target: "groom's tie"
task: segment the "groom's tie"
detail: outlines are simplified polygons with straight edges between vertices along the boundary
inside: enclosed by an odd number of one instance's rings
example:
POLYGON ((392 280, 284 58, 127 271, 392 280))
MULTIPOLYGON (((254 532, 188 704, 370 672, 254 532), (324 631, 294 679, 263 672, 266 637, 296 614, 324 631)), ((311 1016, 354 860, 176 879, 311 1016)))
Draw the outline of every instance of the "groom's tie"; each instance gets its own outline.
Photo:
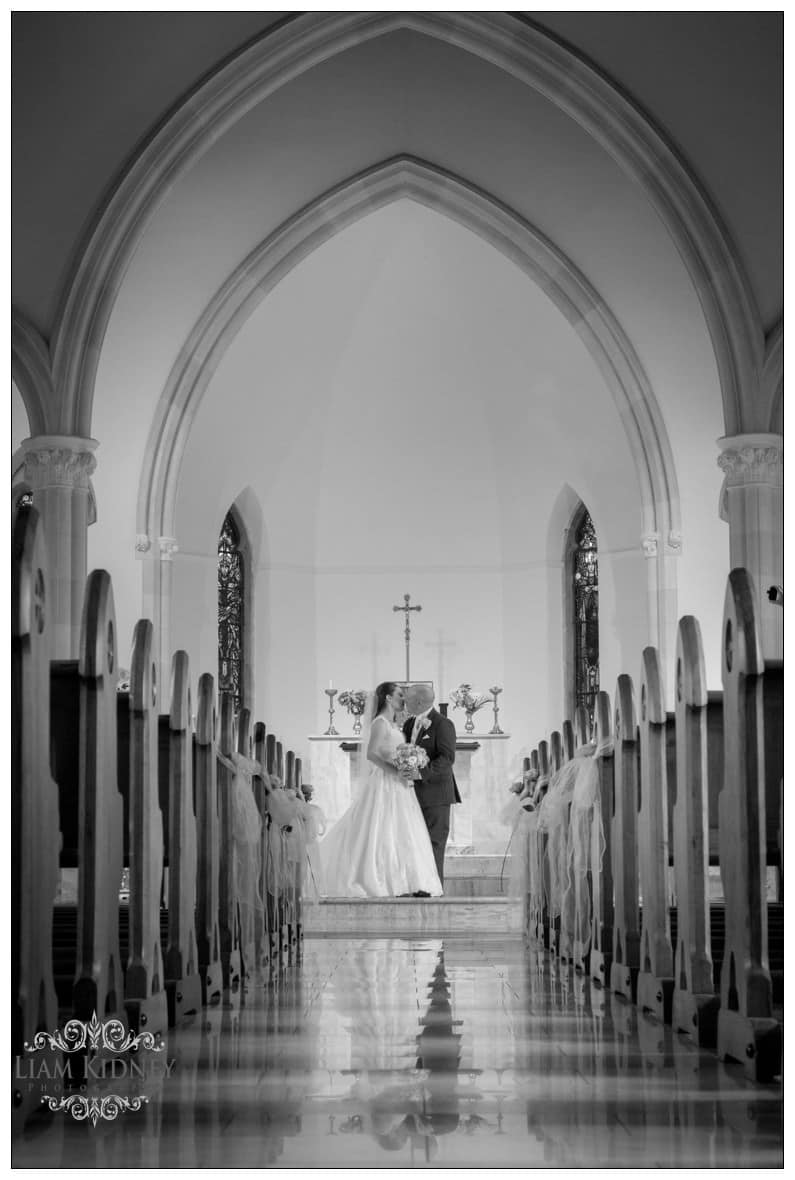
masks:
POLYGON ((411 741, 415 745, 423 722, 423 716, 419 715, 414 722, 411 741))

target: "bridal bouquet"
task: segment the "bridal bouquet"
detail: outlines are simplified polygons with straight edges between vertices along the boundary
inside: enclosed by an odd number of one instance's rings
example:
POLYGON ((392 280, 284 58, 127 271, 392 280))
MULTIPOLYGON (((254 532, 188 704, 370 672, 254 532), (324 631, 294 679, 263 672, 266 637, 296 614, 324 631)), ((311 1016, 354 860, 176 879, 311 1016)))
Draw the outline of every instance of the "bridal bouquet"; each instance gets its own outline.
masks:
POLYGON ((412 743, 403 743, 397 746, 395 764, 398 772, 413 780, 420 778, 420 771, 429 764, 429 759, 426 752, 412 743))

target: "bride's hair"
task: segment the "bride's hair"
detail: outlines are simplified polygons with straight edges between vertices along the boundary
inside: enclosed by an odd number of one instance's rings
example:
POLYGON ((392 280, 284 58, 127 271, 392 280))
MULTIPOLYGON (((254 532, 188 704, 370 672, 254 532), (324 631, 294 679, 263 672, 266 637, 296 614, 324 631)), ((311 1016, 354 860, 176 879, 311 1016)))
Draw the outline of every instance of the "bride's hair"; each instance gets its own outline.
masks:
POLYGON ((376 687, 375 694, 375 704, 373 716, 376 717, 381 713, 385 706, 387 697, 391 695, 398 686, 396 682, 383 682, 376 687))

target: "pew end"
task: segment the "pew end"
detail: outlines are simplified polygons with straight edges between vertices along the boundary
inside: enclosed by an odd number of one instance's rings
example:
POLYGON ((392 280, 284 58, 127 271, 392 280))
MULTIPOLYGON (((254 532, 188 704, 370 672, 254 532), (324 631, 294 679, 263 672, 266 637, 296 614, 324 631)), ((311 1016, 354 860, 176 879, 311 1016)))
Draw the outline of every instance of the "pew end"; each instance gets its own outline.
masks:
POLYGON ((130 893, 129 916, 129 954, 125 984, 125 1005, 132 1029, 165 1036, 168 1026, 168 1009, 161 944, 160 909, 164 854, 163 826, 158 769, 158 729, 156 668, 153 655, 154 631, 150 619, 140 619, 134 629, 130 679, 130 757, 129 780, 130 893))
MULTIPOLYGON (((717 756, 713 753, 715 728, 714 697, 711 706, 700 625, 694 616, 684 616, 678 624, 675 687, 675 763, 671 783, 672 844, 677 912, 677 937, 675 949, 675 984, 671 1020, 674 1031, 689 1038, 702 1047, 712 1047, 716 1044, 719 998, 714 990, 711 951, 711 926, 708 890, 711 764, 717 756)), ((721 701, 719 730, 721 771, 723 738, 722 705, 721 701)))
POLYGON ((232 757, 234 746, 234 702, 231 694, 224 692, 220 694, 220 708, 217 779, 219 816, 219 925, 224 997, 224 1005, 238 1008, 241 1002, 243 986, 243 970, 240 941, 240 928, 234 878, 234 827, 231 792, 233 788, 234 768, 232 757))
POLYGON ((116 728, 116 621, 111 577, 106 570, 93 570, 88 578, 83 603, 79 668, 80 720, 80 814, 86 817, 79 834, 79 862, 77 970, 73 993, 73 1011, 76 1018, 87 1023, 95 1012, 100 1020, 114 1017, 127 1022, 124 1006, 124 986, 119 937, 119 889, 122 873, 123 847, 123 800, 118 788, 116 728))
POLYGON ((669 853, 667 757, 667 716, 660 655, 655 647, 647 646, 642 655, 640 717, 639 721, 640 763, 637 822, 640 890, 643 901, 640 935, 640 950, 637 998, 638 1008, 662 1023, 670 1023, 674 986, 673 955, 670 938, 670 923, 667 899, 667 882, 669 853))
POLYGON ((612 855, 612 822, 615 776, 611 704, 608 692, 600 690, 596 698, 594 712, 594 732, 599 779, 599 821, 602 826, 605 847, 601 863, 601 872, 594 875, 592 870, 591 885, 593 902, 591 945, 588 968, 592 982, 606 989, 610 983, 613 955, 614 897, 612 855))
MULTIPOLYGON (((772 1013, 772 980, 769 969, 766 888, 766 796, 764 712, 764 666, 755 594, 751 577, 744 568, 731 571, 726 590, 723 620, 722 671, 724 694, 726 749, 723 784, 719 799, 720 853, 726 909, 726 934, 721 972, 721 1005, 718 1017, 718 1056, 741 1062, 747 1077, 757 1081, 767 1081, 781 1074, 783 1044, 780 1024, 772 1013)), ((768 741, 781 743, 782 734, 768 735, 768 741)))
POLYGON ((591 725, 588 710, 582 705, 578 705, 575 711, 574 733, 575 746, 579 748, 588 744, 591 739, 591 725))
POLYGON ((633 682, 629 674, 619 674, 616 687, 614 746, 614 779, 612 831, 613 880, 615 903, 613 934, 613 959, 610 975, 610 990, 629 1000, 636 1000, 640 960, 640 941, 638 891, 637 807, 638 793, 638 725, 633 682))
POLYGON ((194 745, 194 769, 198 843, 197 854, 197 883, 196 934, 203 1009, 221 1005, 223 997, 223 970, 221 958, 218 912, 219 868, 218 834, 219 826, 219 807, 217 785, 217 762, 215 748, 217 718, 214 679, 210 673, 203 673, 199 679, 196 730, 194 745))
MULTIPOLYGON (((30 1116, 40 1109, 44 1081, 25 1078, 26 1047, 33 1045, 36 1034, 55 1031, 58 1013, 52 966, 53 901, 58 883, 60 838, 58 819, 58 789, 50 768, 50 622, 48 594, 51 590, 43 528, 39 513, 33 508, 17 510, 12 525, 12 687, 11 736, 12 1020, 12 1074, 11 1078, 12 1134, 19 1134, 30 1116)), ((53 1076, 61 1055, 54 1047, 47 1046, 38 1051, 37 1062, 46 1066, 44 1076, 53 1076)))
POLYGON ((168 865, 168 937, 163 961, 169 1026, 175 1027, 197 1017, 202 1007, 202 992, 196 936, 197 842, 193 774, 193 743, 189 656, 186 651, 178 650, 172 658, 170 711, 168 717, 168 757, 164 784, 161 774, 161 803, 166 824, 166 858, 168 865))

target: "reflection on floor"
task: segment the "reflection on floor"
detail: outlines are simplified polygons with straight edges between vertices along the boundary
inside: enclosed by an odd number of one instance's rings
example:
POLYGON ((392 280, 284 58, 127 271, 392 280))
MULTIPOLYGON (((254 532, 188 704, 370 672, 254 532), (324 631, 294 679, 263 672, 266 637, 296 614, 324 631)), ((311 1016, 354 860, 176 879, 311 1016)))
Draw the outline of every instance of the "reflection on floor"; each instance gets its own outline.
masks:
POLYGON ((782 1089, 745 1083, 740 1066, 722 1065, 607 993, 553 975, 548 958, 528 952, 521 939, 455 936, 427 938, 306 938, 302 960, 269 983, 250 984, 241 1007, 203 1014, 203 1022, 170 1035, 160 1068, 141 1069, 138 1092, 150 1099, 138 1112, 123 1112, 114 1120, 76 1121, 65 1112, 49 1114, 14 1143, 13 1164, 19 1167, 437 1167, 544 1166, 781 1167, 783 1162, 782 1089))

